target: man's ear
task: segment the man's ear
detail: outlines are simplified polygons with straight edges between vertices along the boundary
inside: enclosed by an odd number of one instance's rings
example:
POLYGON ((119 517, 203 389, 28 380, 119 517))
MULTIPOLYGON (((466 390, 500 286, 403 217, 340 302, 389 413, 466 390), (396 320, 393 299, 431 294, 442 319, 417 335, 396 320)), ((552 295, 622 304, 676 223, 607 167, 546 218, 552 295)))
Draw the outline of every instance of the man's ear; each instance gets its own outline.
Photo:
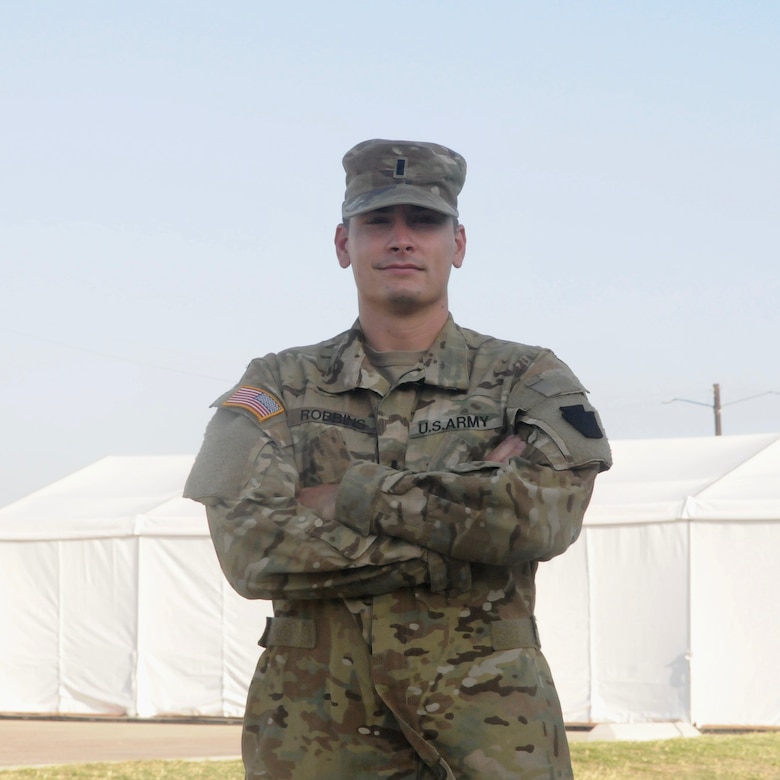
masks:
POLYGON ((463 225, 458 224, 455 229, 455 235, 456 251, 453 260, 453 265, 456 269, 461 267, 465 256, 467 242, 465 229, 463 225))
POLYGON ((348 268, 351 264, 351 260, 347 248, 349 233, 348 228, 343 224, 339 224, 336 228, 334 243, 339 264, 344 269, 348 268))

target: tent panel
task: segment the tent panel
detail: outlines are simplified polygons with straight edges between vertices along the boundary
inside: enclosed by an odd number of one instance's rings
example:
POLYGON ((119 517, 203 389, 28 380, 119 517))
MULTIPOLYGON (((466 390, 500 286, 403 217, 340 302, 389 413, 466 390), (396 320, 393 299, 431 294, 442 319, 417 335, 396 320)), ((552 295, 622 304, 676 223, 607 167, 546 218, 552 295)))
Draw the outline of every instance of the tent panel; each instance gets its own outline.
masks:
POLYGON ((145 717, 175 713, 208 716, 222 714, 223 622, 220 572, 215 571, 216 561, 210 539, 168 538, 139 539, 139 574, 138 593, 139 625, 137 695, 138 716, 145 717))
POLYGON ((590 688, 591 684, 590 651, 590 622, 587 541, 588 529, 584 530, 582 537, 566 552, 550 561, 541 563, 537 573, 537 598, 536 613, 543 652, 549 662, 560 698, 565 720, 569 722, 588 722, 591 718, 590 688))
POLYGON ((593 677, 592 720, 599 722, 625 722, 689 720, 688 628, 688 537, 686 524, 659 524, 610 528, 594 527, 588 529, 589 570, 591 577, 591 608, 593 677))
POLYGON ((59 641, 60 605, 58 542, 50 542, 35 544, 24 542, 7 542, 0 545, 0 687, 0 711, 25 713, 46 712, 59 712, 59 672, 60 664, 59 641))
POLYGON ((243 715, 248 687, 254 673, 262 648, 258 646, 258 641, 264 630, 267 617, 272 614, 272 605, 270 601, 245 599, 233 590, 219 571, 215 553, 214 557, 217 575, 222 583, 224 618, 224 652, 223 687, 225 715, 236 716, 243 715))
POLYGON ((780 540, 780 522, 763 523, 695 523, 692 528, 693 555, 692 565, 692 716, 695 723, 705 725, 780 726, 780 687, 778 683, 777 664, 780 657, 780 612, 777 605, 780 540))
POLYGON ((137 609, 136 600, 137 558, 137 540, 130 538, 117 539, 73 540, 60 542, 61 564, 61 578, 60 591, 64 618, 61 624, 61 691, 60 712, 76 714, 125 714, 134 710, 134 688, 137 609))

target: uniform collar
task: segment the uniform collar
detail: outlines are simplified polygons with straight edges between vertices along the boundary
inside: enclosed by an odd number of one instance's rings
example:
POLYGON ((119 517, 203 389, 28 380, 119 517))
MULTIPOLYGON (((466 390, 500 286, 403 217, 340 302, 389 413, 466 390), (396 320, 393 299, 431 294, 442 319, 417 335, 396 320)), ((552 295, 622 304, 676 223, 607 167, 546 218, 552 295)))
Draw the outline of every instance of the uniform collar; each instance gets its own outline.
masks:
MULTIPOLYGON (((374 390, 384 395, 387 389, 387 382, 369 362, 364 349, 364 336, 358 319, 350 329, 332 340, 333 351, 324 357, 320 387, 327 392, 338 393, 361 388, 374 390)), ((464 335, 449 314, 447 321, 422 360, 422 366, 408 377, 407 381, 421 381, 426 384, 454 390, 466 389, 469 384, 469 372, 468 349, 464 335)))

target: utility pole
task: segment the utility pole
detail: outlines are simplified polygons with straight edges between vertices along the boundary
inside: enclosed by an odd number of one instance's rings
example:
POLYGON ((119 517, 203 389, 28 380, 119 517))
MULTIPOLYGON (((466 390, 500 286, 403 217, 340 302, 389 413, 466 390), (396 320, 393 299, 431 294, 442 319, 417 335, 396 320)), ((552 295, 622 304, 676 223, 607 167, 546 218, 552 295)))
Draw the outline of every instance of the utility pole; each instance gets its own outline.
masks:
MULTIPOLYGON (((720 437, 722 434, 721 413, 722 407, 719 382, 713 385, 713 401, 712 408, 714 413, 715 435, 720 437)), ((780 395, 780 391, 770 390, 763 393, 732 401, 724 405, 734 404, 755 399, 767 395, 780 395)), ((709 404, 682 398, 675 398, 663 402, 665 404, 676 402, 682 402, 704 406, 709 406, 709 404)))
POLYGON ((722 435, 721 416, 720 384, 716 382, 713 386, 713 404, 715 428, 715 435, 718 436, 722 435))

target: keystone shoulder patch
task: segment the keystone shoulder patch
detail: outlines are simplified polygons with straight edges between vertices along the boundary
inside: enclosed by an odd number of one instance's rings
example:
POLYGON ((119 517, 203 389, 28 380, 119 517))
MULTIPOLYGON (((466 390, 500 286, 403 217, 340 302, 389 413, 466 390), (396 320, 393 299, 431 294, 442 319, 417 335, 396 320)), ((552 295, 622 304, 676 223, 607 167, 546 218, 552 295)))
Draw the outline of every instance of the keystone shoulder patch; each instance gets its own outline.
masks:
POLYGON ((593 439, 601 439, 604 435, 598 423, 595 412, 585 409, 582 404, 560 407, 563 418, 584 436, 593 439))

